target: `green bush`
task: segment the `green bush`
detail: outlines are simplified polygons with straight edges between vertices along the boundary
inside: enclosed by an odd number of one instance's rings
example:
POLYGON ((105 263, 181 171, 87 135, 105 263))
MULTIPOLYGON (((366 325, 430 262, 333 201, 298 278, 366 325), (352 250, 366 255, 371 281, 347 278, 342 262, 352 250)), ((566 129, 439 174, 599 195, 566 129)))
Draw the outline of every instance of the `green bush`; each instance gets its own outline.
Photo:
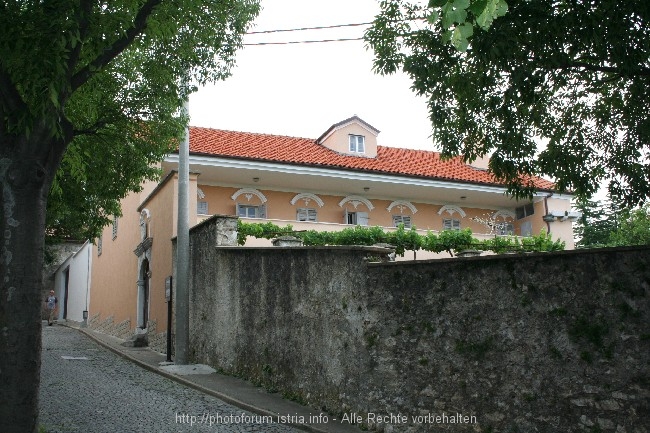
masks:
POLYGON ((280 236, 289 235, 301 238, 305 246, 342 245, 364 245, 368 246, 380 243, 392 244, 396 249, 396 254, 403 256, 406 250, 416 251, 421 250, 438 253, 447 252, 452 255, 460 251, 468 249, 476 249, 486 251, 492 251, 498 254, 508 252, 535 252, 564 250, 565 243, 559 240, 553 241, 550 234, 542 232, 538 235, 520 239, 513 236, 497 236, 493 238, 481 241, 474 238, 470 229, 456 230, 447 230, 436 234, 429 232, 425 235, 418 234, 415 227, 407 229, 401 224, 396 230, 387 232, 377 226, 372 227, 362 226, 348 227, 341 231, 332 232, 311 230, 303 231, 294 231, 291 225, 280 227, 270 222, 264 223, 247 223, 239 221, 238 226, 238 245, 244 245, 248 236, 259 238, 270 239, 280 236))

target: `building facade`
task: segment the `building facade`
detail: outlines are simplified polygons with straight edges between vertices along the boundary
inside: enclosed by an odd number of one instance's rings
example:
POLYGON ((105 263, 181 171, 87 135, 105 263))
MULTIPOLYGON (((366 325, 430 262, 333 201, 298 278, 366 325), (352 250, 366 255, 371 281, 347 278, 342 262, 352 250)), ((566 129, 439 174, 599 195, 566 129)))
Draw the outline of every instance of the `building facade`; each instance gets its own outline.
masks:
MULTIPOLYGON (((478 239, 500 235, 528 236, 545 232, 566 242, 567 249, 573 249, 572 221, 578 216, 571 212, 571 196, 554 193, 552 182, 534 178, 539 193, 530 201, 517 201, 504 194, 506 189, 487 172, 486 160, 467 166, 459 158, 443 161, 436 152, 386 147, 377 144, 378 130, 356 116, 330 126, 318 139, 311 139, 190 127, 190 227, 213 215, 236 215, 246 222, 272 222, 281 226, 291 224, 295 230, 320 230, 335 231, 357 225, 380 226, 390 231, 402 223, 423 233, 470 228, 478 239), (499 223, 496 232, 486 221, 499 223)), ((172 274, 172 238, 176 236, 178 208, 178 154, 171 154, 162 163, 163 178, 159 183, 147 182, 141 192, 129 195, 122 202, 123 216, 116 219, 96 242, 91 275, 93 292, 89 306, 91 326, 123 337, 137 329, 147 332, 153 345, 162 344, 166 327, 165 279, 172 274)), ((248 239, 247 246, 271 246, 268 240, 248 239)), ((436 258, 433 254, 418 252, 417 259, 436 258)), ((402 259, 414 259, 410 252, 402 259)))

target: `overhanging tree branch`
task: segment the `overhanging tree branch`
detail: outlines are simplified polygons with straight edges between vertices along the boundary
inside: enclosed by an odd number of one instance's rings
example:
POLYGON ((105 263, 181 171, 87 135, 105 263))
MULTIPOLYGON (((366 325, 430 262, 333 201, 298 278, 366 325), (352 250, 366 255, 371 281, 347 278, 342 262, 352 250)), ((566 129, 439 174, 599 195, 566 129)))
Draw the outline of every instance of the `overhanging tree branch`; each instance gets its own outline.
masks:
POLYGON ((73 73, 74 71, 80 56, 84 41, 87 35, 89 27, 89 18, 92 12, 92 8, 93 2, 90 0, 82 0, 77 15, 77 19, 79 27, 79 40, 73 45, 71 39, 68 43, 68 50, 71 53, 68 60, 67 78, 69 82, 73 82, 73 73))
POLYGON ((568 63, 562 64, 555 66, 551 66, 548 68, 559 69, 576 69, 576 68, 590 71, 608 73, 614 73, 619 75, 628 77, 641 76, 650 76, 650 69, 641 67, 634 70, 623 70, 617 67, 611 67, 603 66, 582 62, 570 62, 568 63))
POLYGON ((157 5, 158 6, 163 0, 148 0, 138 12, 132 25, 125 33, 123 37, 118 39, 110 46, 105 49, 102 54, 97 57, 73 76, 71 82, 71 92, 73 92, 90 79, 95 72, 101 70, 107 65, 131 44, 135 39, 139 35, 146 29, 148 19, 157 5))
POLYGON ((15 118, 16 113, 22 112, 26 109, 26 105, 9 74, 4 69, 0 62, 0 98, 3 114, 2 122, 5 122, 6 118, 15 118))

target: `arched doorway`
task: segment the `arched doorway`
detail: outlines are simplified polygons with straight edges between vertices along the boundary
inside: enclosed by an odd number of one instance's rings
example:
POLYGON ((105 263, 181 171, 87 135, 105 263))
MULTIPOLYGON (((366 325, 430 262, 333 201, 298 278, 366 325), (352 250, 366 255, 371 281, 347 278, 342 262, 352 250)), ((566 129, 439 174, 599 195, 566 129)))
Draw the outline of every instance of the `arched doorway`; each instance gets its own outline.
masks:
POLYGON ((150 285, 150 275, 149 262, 146 258, 141 262, 138 284, 138 298, 137 327, 143 329, 147 328, 149 313, 150 285))

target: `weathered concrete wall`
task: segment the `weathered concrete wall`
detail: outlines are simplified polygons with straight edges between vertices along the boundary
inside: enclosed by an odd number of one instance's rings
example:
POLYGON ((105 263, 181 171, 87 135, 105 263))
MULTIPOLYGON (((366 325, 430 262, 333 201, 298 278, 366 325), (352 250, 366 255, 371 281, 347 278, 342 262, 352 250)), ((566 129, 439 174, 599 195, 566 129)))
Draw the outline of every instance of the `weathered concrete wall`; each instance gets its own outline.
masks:
POLYGON ((368 264, 366 248, 215 248, 210 236, 192 235, 190 350, 193 359, 240 376, 314 407, 316 411, 328 410, 339 418, 353 411, 374 429, 391 431, 564 432, 649 432, 647 414, 650 409, 650 323, 649 318, 650 248, 485 257, 412 263, 368 264), (368 423, 368 413, 408 416, 409 425, 368 423), (455 423, 458 413, 477 423, 455 423), (412 416, 426 416, 413 424, 412 416), (441 417, 435 422, 428 414, 441 417))

